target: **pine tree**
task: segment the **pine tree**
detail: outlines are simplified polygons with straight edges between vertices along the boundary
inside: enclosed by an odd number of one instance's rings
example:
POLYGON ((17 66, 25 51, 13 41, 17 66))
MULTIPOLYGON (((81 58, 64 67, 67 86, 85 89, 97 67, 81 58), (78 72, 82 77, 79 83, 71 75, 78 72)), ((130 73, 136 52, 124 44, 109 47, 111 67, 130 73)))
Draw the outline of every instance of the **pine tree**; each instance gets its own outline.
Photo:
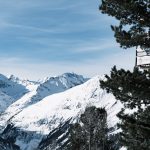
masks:
POLYGON ((106 147, 106 143, 108 139, 106 138, 108 138, 107 131, 108 133, 107 122, 107 114, 105 109, 101 108, 97 108, 94 106, 86 108, 84 114, 82 114, 80 119, 83 124, 83 128, 85 129, 86 135, 88 138, 88 144, 89 150, 96 149, 94 150, 100 149, 104 149, 106 147))
POLYGON ((130 150, 149 150, 150 148, 150 95, 150 72, 146 71, 142 72, 135 68, 133 72, 127 71, 123 69, 118 70, 114 67, 111 72, 110 76, 106 75, 106 81, 100 81, 101 85, 102 88, 107 90, 107 92, 111 92, 114 96, 124 104, 124 108, 118 115, 119 119, 120 118, 121 122, 122 123, 118 124, 118 127, 122 129, 122 132, 120 133, 122 146, 126 147, 130 150), (132 114, 131 112, 132 109, 132 114))
POLYGON ((117 126, 120 127, 122 130, 121 134, 120 132, 121 137, 121 141, 123 145, 124 146, 125 146, 130 150, 150 150, 150 115, 150 108, 149 106, 144 110, 143 110, 139 113, 138 111, 135 113, 129 115, 124 113, 124 110, 121 111, 118 115, 118 117, 123 121, 117 126))
POLYGON ((80 120, 80 122, 73 125, 72 126, 70 132, 70 138, 69 136, 70 143, 69 148, 72 150, 113 150, 115 149, 111 148, 111 144, 108 137, 107 117, 107 114, 105 109, 103 108, 97 108, 94 106, 86 108, 85 112, 81 115, 80 120))
MULTIPOLYGON (((121 135, 120 133, 121 138, 120 142, 130 150, 149 150, 150 148, 150 105, 150 72, 146 71, 142 72, 135 68, 133 72, 127 71, 123 69, 117 70, 115 66, 111 72, 110 76, 106 75, 106 81, 101 81, 101 87, 107 91, 113 93, 114 96, 124 104, 124 107, 118 115, 121 121, 118 125, 122 130, 121 135), (129 114, 126 112, 130 112, 129 114)), ((144 50, 150 54, 150 0, 102 0, 100 7, 100 9, 103 13, 116 18, 119 22, 119 26, 111 26, 112 29, 117 42, 120 43, 121 48, 128 48, 140 46, 144 50)))
POLYGON ((117 26, 111 26, 111 27, 115 34, 114 35, 116 39, 117 42, 120 43, 120 46, 126 49, 127 48, 140 46, 140 47, 148 52, 150 52, 150 1, 148 0, 102 0, 102 2, 99 8, 102 12, 102 13, 107 14, 110 16, 114 17, 119 21, 119 25, 117 26))
POLYGON ((71 144, 68 145, 68 150, 70 149, 73 150, 82 150, 86 149, 86 139, 87 141, 85 134, 85 132, 79 123, 74 123, 76 124, 72 124, 70 128, 70 132, 69 141, 71 144))

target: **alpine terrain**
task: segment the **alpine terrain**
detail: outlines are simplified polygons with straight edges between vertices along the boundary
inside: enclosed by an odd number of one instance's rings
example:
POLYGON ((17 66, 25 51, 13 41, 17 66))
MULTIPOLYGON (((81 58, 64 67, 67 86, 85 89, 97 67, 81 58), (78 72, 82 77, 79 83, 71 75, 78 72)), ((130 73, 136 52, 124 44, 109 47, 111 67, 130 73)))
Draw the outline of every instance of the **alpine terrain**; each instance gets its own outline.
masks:
POLYGON ((41 81, 36 81, 22 80, 12 75, 9 77, 5 77, 4 75, 0 75, 0 135, 0 150, 60 150, 64 150, 67 144, 68 140, 68 135, 69 125, 77 121, 81 113, 83 113, 86 107, 91 106, 102 107, 106 109, 108 116, 108 126, 114 130, 109 134, 116 134, 118 131, 116 125, 119 121, 116 115, 122 108, 122 104, 118 101, 117 101, 113 95, 108 93, 100 88, 100 80, 104 77, 98 76, 88 79, 74 73, 66 73, 56 77, 49 77, 41 81))

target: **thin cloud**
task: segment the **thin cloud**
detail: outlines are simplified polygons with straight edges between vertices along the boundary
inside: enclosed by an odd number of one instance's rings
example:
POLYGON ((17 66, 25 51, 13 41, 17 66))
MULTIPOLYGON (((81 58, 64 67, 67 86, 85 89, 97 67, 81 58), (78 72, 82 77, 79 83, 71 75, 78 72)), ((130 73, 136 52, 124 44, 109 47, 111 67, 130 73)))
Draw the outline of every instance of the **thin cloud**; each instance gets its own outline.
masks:
POLYGON ((1 28, 19 28, 27 30, 31 30, 40 32, 53 33, 60 33, 60 31, 57 31, 53 29, 51 29, 39 28, 34 26, 30 26, 18 24, 9 23, 7 22, 8 23, 4 22, 0 25, 1 28))
POLYGON ((80 45, 80 46, 79 48, 75 48, 75 52, 80 53, 87 52, 91 52, 95 53, 93 52, 98 52, 110 49, 113 50, 115 48, 117 48, 118 50, 119 46, 119 45, 111 39, 110 40, 106 39, 106 40, 99 39, 99 40, 92 41, 89 45, 89 43, 83 44, 85 45, 80 45))
POLYGON ((99 3, 97 0, 86 0, 78 2, 67 0, 59 0, 55 1, 49 0, 41 1, 43 0, 12 0, 14 1, 6 0, 0 0, 0 50, 1 55, 0 66, 0 72, 7 74, 14 74, 18 76, 36 79, 51 75, 57 75, 66 72, 74 72, 88 76, 93 76, 100 73, 106 73, 115 63, 124 66, 131 66, 132 62, 128 61, 128 57, 121 54, 118 56, 114 55, 119 53, 119 46, 115 43, 113 35, 110 28, 110 24, 116 23, 113 19, 105 15, 101 15, 98 9, 99 3), (128 63, 124 63, 127 59, 128 63))
POLYGON ((7 58, 3 58, 1 59, 0 68, 0 72, 5 74, 8 75, 13 74, 22 78, 26 78, 30 79, 35 80, 41 79, 48 76, 52 76, 61 74, 65 72, 74 72, 80 74, 82 74, 87 77, 92 77, 99 74, 102 75, 110 72, 111 68, 115 65, 119 68, 133 69, 134 65, 134 52, 133 50, 131 51, 121 51, 118 53, 110 56, 110 55, 104 58, 100 58, 93 60, 94 59, 89 59, 87 60, 83 63, 78 62, 66 63, 66 61, 52 62, 39 63, 37 62, 32 62, 29 60, 14 58, 9 59, 7 58))

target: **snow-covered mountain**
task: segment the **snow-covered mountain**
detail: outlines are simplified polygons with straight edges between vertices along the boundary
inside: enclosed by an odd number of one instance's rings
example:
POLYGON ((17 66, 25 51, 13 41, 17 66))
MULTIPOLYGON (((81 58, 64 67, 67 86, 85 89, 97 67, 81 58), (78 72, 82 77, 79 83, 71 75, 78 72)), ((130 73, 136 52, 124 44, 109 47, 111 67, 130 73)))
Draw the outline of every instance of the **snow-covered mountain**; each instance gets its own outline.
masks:
POLYGON ((14 102, 21 98, 21 97, 29 91, 26 86, 25 86, 22 84, 21 84, 18 82, 11 80, 11 78, 7 78, 7 77, 1 74, 0 75, 0 111, 1 113, 5 111, 6 108, 14 102))
MULTIPOLYGON (((88 79, 84 79, 81 75, 79 75, 72 73, 66 73, 62 75, 57 77, 53 77, 47 78, 39 83, 39 82, 22 81, 15 78, 11 76, 9 79, 14 82, 20 85, 21 84, 26 87, 27 90, 28 88, 28 92, 27 92, 19 99, 10 105, 5 112, 1 115, 0 120, 0 126, 1 128, 5 127, 8 121, 9 120, 19 113, 25 108, 38 102, 47 96, 64 91, 77 85, 84 83, 88 79)), ((18 92, 19 94, 19 91, 18 92)))
POLYGON ((42 82, 38 81, 31 81, 27 79, 21 79, 13 75, 10 75, 8 78, 9 80, 13 82, 23 86, 27 88, 25 89, 29 89, 27 90, 30 91, 33 89, 34 89, 35 86, 40 84, 42 82))
POLYGON ((18 99, 27 92, 28 92, 28 91, 24 85, 23 87, 23 85, 16 82, 14 82, 9 78, 5 77, 4 75, 0 74, 0 91, 6 94, 16 100, 18 99))
MULTIPOLYGON (((85 108, 88 106, 94 105, 98 107, 105 107, 107 111, 108 115, 108 123, 109 127, 115 127, 119 119, 115 116, 120 110, 122 106, 114 97, 113 95, 109 94, 105 91, 101 89, 99 84, 100 76, 98 76, 88 80, 80 76, 73 73, 67 73, 60 76, 48 78, 41 82, 34 82, 24 85, 28 91, 19 99, 10 105, 9 106, 0 117, 0 124, 2 129, 2 138, 6 140, 13 139, 13 144, 18 145, 21 150, 33 150, 37 149, 46 150, 50 145, 46 142, 51 140, 51 141, 55 140, 55 142, 57 149, 61 149, 67 139, 67 132, 69 124, 76 121, 80 115, 80 114, 84 112, 85 108), (33 87, 29 88, 29 85, 33 87)), ((13 79, 9 80, 21 85, 21 82, 13 79)))

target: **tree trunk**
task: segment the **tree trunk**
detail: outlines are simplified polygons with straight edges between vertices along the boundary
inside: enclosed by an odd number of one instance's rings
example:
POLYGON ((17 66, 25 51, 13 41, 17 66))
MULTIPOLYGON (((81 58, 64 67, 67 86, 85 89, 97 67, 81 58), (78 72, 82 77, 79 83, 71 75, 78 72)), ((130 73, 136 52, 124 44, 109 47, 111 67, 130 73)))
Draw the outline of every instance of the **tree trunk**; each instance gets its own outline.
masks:
POLYGON ((91 134, 90 132, 89 139, 89 150, 91 150, 91 134))

